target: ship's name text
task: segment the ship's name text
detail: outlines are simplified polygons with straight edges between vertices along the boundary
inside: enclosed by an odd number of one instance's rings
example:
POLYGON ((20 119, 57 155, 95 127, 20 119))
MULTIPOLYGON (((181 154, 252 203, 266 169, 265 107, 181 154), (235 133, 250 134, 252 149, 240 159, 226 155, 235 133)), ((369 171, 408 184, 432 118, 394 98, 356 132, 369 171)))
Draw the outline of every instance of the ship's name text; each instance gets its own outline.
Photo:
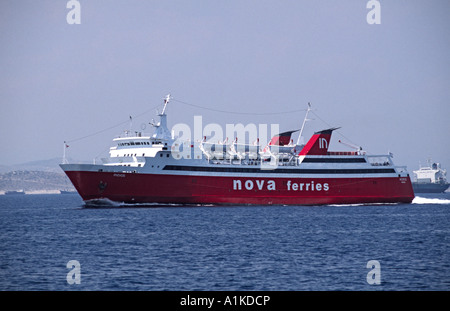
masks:
MULTIPOLYGON (((246 180, 245 181, 239 180, 233 180, 233 190, 266 190, 270 191, 277 190, 277 186, 274 180, 260 180, 246 180)), ((298 183, 288 180, 286 183, 286 187, 287 191, 329 191, 329 183, 318 183, 314 181, 298 183)))

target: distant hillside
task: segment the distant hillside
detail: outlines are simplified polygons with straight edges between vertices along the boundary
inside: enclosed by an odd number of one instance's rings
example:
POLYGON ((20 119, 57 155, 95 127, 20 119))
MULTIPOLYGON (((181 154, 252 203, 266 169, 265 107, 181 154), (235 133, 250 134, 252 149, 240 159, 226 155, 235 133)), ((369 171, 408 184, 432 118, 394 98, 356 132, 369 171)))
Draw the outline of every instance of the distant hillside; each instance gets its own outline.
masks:
MULTIPOLYGON (((0 165, 0 194, 2 194, 6 191, 23 190, 28 193, 56 193, 60 190, 64 190, 75 191, 74 187, 63 171, 58 165, 62 163, 62 158, 52 158, 54 159, 41 160, 12 165, 0 165)), ((68 158, 69 163, 74 163, 73 159, 68 158)))
POLYGON ((65 190, 74 190, 73 186, 63 172, 39 171, 28 171, 20 170, 0 174, 0 192, 3 192, 13 190, 23 190, 26 192, 39 192, 65 190))
POLYGON ((0 166, 0 173, 5 173, 15 171, 41 171, 50 172, 61 173, 62 171, 59 165, 62 162, 61 158, 54 158, 52 159, 35 161, 29 162, 13 165, 6 166, 4 165, 0 166))

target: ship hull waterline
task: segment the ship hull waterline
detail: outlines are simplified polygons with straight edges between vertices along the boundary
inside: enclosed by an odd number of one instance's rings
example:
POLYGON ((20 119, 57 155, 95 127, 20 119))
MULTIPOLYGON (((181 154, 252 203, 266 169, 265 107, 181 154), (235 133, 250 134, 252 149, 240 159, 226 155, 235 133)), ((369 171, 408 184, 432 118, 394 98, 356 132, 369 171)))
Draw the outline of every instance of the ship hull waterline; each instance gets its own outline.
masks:
POLYGON ((92 201, 104 199, 120 203, 167 204, 258 205, 315 205, 348 204, 397 203, 411 203, 414 197, 411 181, 409 177, 355 177, 333 178, 275 177, 214 176, 177 175, 80 171, 66 171, 67 175, 82 198, 87 204, 92 201))
POLYGON ((413 189, 415 193, 443 193, 448 189, 450 185, 447 183, 443 184, 435 183, 413 183, 413 189))

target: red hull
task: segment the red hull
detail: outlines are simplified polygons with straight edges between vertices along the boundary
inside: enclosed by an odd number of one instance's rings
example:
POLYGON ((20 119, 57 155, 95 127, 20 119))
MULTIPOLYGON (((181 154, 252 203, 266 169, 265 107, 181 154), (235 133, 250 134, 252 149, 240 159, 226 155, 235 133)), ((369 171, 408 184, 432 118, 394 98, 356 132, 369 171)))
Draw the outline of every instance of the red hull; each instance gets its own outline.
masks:
POLYGON ((203 176, 152 174, 75 171, 65 171, 84 201, 106 198, 115 202, 136 203, 167 203, 190 204, 225 204, 240 205, 244 204, 263 205, 308 205, 341 204, 387 203, 409 203, 415 198, 409 177, 386 177, 330 178, 298 178, 280 177, 268 178, 203 176))

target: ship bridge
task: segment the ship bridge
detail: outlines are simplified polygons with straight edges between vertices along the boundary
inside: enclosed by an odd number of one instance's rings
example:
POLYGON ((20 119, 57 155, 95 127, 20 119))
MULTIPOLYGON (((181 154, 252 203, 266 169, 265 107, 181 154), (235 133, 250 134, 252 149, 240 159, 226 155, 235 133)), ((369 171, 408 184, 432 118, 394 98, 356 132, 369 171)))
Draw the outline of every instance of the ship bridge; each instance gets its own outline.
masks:
POLYGON ((156 128, 155 132, 152 136, 144 134, 141 132, 135 132, 135 136, 130 136, 128 131, 125 137, 117 137, 112 140, 116 143, 116 146, 111 147, 109 153, 109 158, 102 158, 103 165, 113 166, 117 166, 144 167, 147 158, 154 158, 158 152, 169 150, 174 140, 170 132, 167 127, 167 116, 165 112, 171 96, 168 94, 164 100, 164 107, 161 113, 159 115, 161 121, 156 124, 151 124, 156 128))
POLYGON ((119 137, 112 140, 116 143, 116 146, 111 147, 109 153, 109 158, 103 158, 102 161, 105 165, 109 165, 111 166, 116 165, 138 167, 143 167, 146 161, 145 158, 154 158, 158 152, 168 150, 170 146, 171 142, 170 140, 147 136, 143 136, 139 132, 137 136, 127 137, 119 137))

